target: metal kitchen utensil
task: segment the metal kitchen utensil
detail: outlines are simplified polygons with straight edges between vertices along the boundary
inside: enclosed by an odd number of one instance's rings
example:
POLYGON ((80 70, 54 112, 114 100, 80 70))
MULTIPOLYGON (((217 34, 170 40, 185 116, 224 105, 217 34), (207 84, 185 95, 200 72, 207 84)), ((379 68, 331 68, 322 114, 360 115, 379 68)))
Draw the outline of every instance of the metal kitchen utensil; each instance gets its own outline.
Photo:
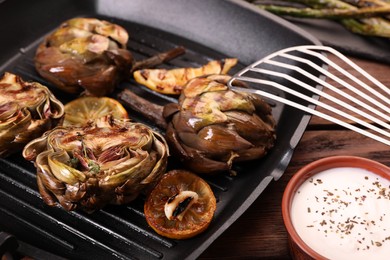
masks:
POLYGON ((390 95, 390 90, 345 56, 331 47, 323 46, 315 46, 307 45, 288 48, 275 52, 243 69, 232 77, 228 84, 233 90, 257 94, 267 99, 285 104, 322 118, 364 135, 385 144, 390 145, 390 125, 386 122, 390 122, 389 109, 390 99, 385 95, 390 95), (241 81, 249 84, 249 88, 238 87, 235 81, 241 81), (292 83, 301 87, 302 91, 289 87, 292 83), (335 95, 324 92, 324 88, 331 90, 335 95), (327 99, 335 105, 324 103, 322 99, 327 99), (329 84, 325 79, 331 79, 335 84, 329 84), (315 109, 315 106, 323 108, 324 112, 315 109), (312 80, 313 84, 305 83, 308 79, 312 80), (318 59, 319 63, 313 63, 314 59, 318 59), (336 107, 339 106, 344 107, 343 111, 336 107), (310 95, 303 94, 309 90, 310 95), (324 77, 318 77, 319 72, 324 77), (343 88, 350 90, 349 94, 343 88))

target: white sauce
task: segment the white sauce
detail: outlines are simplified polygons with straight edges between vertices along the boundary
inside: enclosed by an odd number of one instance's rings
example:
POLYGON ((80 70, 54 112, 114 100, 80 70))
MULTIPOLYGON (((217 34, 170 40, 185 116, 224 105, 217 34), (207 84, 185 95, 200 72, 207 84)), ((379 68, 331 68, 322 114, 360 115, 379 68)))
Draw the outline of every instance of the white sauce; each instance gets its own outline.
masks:
POLYGON ((291 209, 291 217, 293 225, 304 242, 315 251, 329 259, 351 259, 355 260, 364 259, 390 259, 390 181, 364 169, 343 167, 327 170, 317 174, 305 182, 296 192, 291 209))

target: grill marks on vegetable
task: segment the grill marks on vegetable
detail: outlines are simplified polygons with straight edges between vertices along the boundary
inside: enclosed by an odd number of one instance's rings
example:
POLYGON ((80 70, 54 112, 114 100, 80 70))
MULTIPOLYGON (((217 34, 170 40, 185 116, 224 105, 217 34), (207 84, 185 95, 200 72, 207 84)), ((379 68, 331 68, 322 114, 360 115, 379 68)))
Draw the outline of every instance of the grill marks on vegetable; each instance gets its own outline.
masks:
POLYGON ((215 60, 209 61, 208 63, 200 67, 188 67, 184 68, 164 69, 144 69, 135 71, 133 74, 134 79, 140 84, 145 86, 155 91, 165 94, 176 95, 180 94, 187 82, 194 78, 207 75, 216 74, 226 74, 231 68, 237 64, 238 60, 235 58, 225 58, 227 59, 215 60))

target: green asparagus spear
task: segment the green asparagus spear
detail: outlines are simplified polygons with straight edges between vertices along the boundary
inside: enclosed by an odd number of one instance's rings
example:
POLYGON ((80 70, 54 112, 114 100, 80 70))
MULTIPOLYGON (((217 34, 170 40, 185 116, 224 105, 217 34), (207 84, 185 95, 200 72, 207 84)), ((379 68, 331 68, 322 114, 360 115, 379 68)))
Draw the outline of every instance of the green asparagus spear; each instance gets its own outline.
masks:
POLYGON ((355 18, 353 19, 376 17, 390 14, 390 5, 386 6, 372 7, 368 7, 349 9, 327 9, 299 8, 282 6, 270 5, 257 5, 258 7, 279 15, 285 15, 304 18, 315 18, 334 19, 338 19, 355 18))
POLYGON ((364 35, 384 37, 390 38, 390 0, 305 0, 284 0, 276 2, 273 0, 247 0, 258 7, 279 15, 303 18, 315 18, 336 20, 352 32, 364 35))

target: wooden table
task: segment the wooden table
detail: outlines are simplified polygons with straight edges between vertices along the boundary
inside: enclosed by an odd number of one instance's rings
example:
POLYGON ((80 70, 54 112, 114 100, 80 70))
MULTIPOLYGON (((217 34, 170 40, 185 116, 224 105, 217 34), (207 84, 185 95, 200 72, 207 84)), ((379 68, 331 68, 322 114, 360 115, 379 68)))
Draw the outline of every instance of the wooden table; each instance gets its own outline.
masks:
MULTIPOLYGON (((283 222, 281 211, 281 202, 284 190, 288 182, 295 172, 303 166, 315 160, 325 157, 339 155, 348 155, 359 156, 375 160, 390 166, 390 147, 356 133, 343 128, 317 117, 312 117, 309 125, 294 153, 292 160, 284 175, 278 180, 270 184, 267 188, 245 213, 217 239, 211 245, 201 256, 199 259, 290 259, 288 248, 287 235, 283 222)), ((390 65, 381 64, 361 59, 350 58, 385 85, 390 87, 390 65)))

